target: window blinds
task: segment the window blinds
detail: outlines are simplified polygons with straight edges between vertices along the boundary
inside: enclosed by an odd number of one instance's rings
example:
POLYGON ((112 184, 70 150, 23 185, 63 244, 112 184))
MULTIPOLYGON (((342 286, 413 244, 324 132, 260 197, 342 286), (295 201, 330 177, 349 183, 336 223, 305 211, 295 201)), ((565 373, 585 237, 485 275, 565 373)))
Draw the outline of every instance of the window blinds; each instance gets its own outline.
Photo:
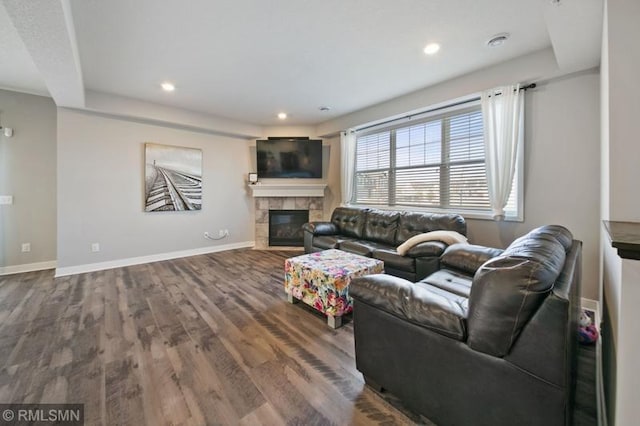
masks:
POLYGON ((467 210, 489 211, 490 207, 485 171, 482 114, 477 103, 472 107, 425 119, 417 123, 404 123, 382 130, 375 131, 357 136, 356 159, 355 202, 365 204, 378 205, 431 207, 447 209, 452 208, 467 210))

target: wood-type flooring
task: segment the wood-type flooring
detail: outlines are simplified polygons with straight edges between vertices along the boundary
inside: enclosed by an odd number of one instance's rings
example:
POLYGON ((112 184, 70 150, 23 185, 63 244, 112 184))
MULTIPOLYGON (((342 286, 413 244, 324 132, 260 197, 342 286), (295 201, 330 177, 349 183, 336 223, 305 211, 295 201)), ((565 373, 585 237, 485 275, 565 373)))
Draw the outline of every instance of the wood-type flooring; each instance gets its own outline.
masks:
POLYGON ((392 395, 378 394, 365 386, 361 375, 355 368, 352 324, 347 320, 342 329, 330 330, 325 319, 302 304, 288 304, 283 289, 283 265, 286 258, 299 253, 245 249, 224 252, 64 277, 55 279, 51 270, 0 277, 0 403, 84 403, 86 425, 220 425, 433 424, 405 409, 392 395))

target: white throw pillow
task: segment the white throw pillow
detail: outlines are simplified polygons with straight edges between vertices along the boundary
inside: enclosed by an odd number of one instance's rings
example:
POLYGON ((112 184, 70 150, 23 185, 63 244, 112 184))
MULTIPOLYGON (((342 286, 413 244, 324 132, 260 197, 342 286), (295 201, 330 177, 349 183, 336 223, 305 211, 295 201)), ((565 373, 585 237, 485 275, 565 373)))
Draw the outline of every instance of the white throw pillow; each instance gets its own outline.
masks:
POLYGON ((452 231, 439 230, 420 234, 414 236, 405 241, 404 243, 397 247, 397 252, 403 256, 413 247, 418 244, 427 241, 441 241, 449 245, 460 243, 468 243, 467 238, 458 232, 452 231))

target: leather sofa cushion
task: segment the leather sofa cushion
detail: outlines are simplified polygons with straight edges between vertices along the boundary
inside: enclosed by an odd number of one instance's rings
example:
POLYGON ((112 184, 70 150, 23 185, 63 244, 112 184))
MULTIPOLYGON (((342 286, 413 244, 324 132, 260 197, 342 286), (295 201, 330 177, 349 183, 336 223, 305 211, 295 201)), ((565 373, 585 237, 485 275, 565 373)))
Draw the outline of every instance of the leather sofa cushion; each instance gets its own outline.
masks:
POLYGON ((378 259, 384 262, 385 268, 390 268, 410 272, 415 272, 415 261, 413 258, 399 255, 394 249, 390 248, 386 248, 380 249, 374 249, 371 257, 378 259))
POLYGON ((332 212, 331 222, 335 224, 343 235, 356 238, 363 238, 363 231, 367 213, 369 209, 354 208, 348 207, 338 207, 332 212))
POLYGON ((341 242, 337 248, 341 250, 360 255, 368 257, 372 257, 374 250, 379 249, 393 249, 389 245, 365 240, 346 240, 343 242, 341 242))
POLYGON ((547 234, 539 234, 532 237, 526 238, 522 237, 516 240, 503 252, 502 256, 506 256, 524 258, 535 260, 548 268, 554 268, 563 263, 566 256, 566 252, 563 245, 553 237, 547 234))
POLYGON ((455 214, 440 214, 409 212, 405 212, 400 215, 398 223, 398 228, 396 234, 396 239, 395 244, 400 245, 410 238, 418 234, 439 230, 448 230, 455 231, 466 236, 466 222, 462 216, 455 214))
POLYGON ((414 284, 404 279, 384 274, 353 278, 349 288, 350 295, 356 300, 356 313, 358 302, 362 302, 383 310, 397 317, 456 340, 464 341, 466 336, 466 327, 465 320, 467 313, 467 299, 422 283, 414 284))
POLYGON ((467 274, 464 274, 453 270, 441 269, 420 281, 420 283, 428 284, 432 286, 466 298, 470 296, 473 277, 467 274))
POLYGON ((558 225, 547 225, 535 229, 530 232, 526 235, 520 238, 529 237, 541 236, 545 235, 553 238, 557 240, 565 249, 565 251, 569 251, 573 243, 573 236, 569 230, 562 226, 558 225))
POLYGON ((330 222, 310 222, 303 225, 303 231, 308 232, 314 235, 335 235, 340 233, 340 231, 334 223, 330 222))
POLYGON ((396 236, 396 233, 401 212, 393 211, 372 210, 367 212, 364 230, 364 239, 376 242, 387 243, 385 244, 394 245, 396 236))
POLYGON ((446 290, 423 282, 414 284, 419 288, 423 289, 438 296, 443 297, 459 306, 464 310, 468 310, 468 297, 462 296, 458 294, 452 293, 446 290))
POLYGON ((517 338, 522 328, 526 324, 553 287, 563 267, 566 255, 564 246, 553 236, 543 232, 530 234, 516 240, 501 255, 486 262, 476 273, 470 295, 469 317, 468 321, 469 331, 469 345, 472 349, 501 357, 506 355, 517 338))
POLYGON ((314 237, 313 244, 316 247, 322 249, 331 249, 338 248, 343 242, 351 240, 350 238, 339 235, 334 236, 330 235, 323 235, 314 237))
POLYGON ((440 260, 444 266, 474 275, 480 266, 490 259, 502 254, 504 250, 476 245, 464 244, 455 244, 448 247, 444 252, 440 260))

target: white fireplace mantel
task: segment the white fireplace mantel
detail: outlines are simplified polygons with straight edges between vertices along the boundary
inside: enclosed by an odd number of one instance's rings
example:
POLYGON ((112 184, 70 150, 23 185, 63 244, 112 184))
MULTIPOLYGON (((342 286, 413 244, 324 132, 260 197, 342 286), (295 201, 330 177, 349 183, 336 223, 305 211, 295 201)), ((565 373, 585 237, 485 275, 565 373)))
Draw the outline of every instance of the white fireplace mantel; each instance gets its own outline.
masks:
POLYGON ((270 183, 260 182, 253 185, 249 185, 253 197, 324 197, 325 188, 327 187, 327 183, 270 183))

